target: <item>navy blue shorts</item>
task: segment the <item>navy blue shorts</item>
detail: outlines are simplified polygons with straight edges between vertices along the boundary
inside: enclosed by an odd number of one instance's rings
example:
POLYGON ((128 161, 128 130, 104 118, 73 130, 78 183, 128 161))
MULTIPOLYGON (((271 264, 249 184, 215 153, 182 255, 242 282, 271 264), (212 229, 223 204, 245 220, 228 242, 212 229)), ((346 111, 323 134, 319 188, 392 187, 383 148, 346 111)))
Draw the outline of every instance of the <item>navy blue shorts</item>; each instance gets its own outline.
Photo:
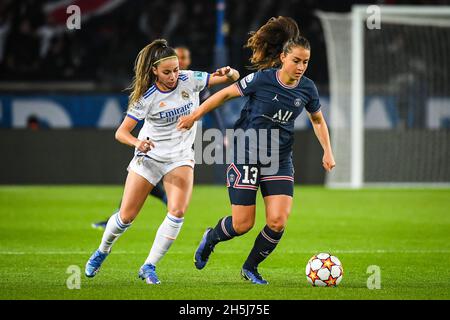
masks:
POLYGON ((290 161, 281 164, 278 170, 275 174, 267 175, 261 175, 261 165, 255 164, 237 164, 231 163, 228 168, 226 173, 227 177, 227 185, 231 204, 238 205, 255 205, 257 192, 259 187, 261 188, 262 197, 273 195, 284 195, 293 196, 294 182, 294 170, 292 162, 290 161))

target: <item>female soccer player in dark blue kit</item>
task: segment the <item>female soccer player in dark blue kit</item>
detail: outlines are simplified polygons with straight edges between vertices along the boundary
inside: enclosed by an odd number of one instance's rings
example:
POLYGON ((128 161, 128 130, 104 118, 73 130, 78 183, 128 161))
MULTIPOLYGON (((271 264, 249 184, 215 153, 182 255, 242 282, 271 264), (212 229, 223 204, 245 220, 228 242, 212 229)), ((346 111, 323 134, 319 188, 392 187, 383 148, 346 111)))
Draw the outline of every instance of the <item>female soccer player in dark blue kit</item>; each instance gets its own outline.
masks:
POLYGON ((180 119, 178 129, 188 129, 205 114, 230 99, 241 96, 247 96, 248 100, 242 110, 240 119, 235 123, 234 129, 241 129, 245 132, 255 131, 259 141, 245 146, 245 150, 240 150, 235 137, 234 144, 234 158, 227 171, 227 184, 232 207, 232 215, 220 219, 215 228, 208 228, 205 232, 195 254, 195 266, 199 269, 203 269, 216 244, 244 234, 253 227, 255 220, 257 190, 260 186, 264 200, 266 212, 266 225, 256 238, 254 245, 241 270, 242 277, 256 284, 267 284, 258 271, 258 266, 275 248, 282 236, 291 210, 294 185, 294 172, 292 158, 292 150, 294 131, 294 120, 306 109, 317 137, 324 151, 322 162, 325 170, 330 171, 335 165, 327 126, 321 111, 318 92, 314 82, 304 75, 310 58, 310 45, 307 39, 301 36, 296 22, 288 17, 272 18, 249 38, 247 45, 253 52, 251 59, 252 64, 258 71, 227 87, 210 97, 191 114, 180 119), (268 148, 269 153, 279 155, 274 159, 279 159, 277 163, 270 163, 272 170, 258 158, 256 162, 248 159, 261 149, 262 129, 266 129, 269 133, 263 142, 268 148), (243 155, 242 161, 239 161, 239 154, 243 155))

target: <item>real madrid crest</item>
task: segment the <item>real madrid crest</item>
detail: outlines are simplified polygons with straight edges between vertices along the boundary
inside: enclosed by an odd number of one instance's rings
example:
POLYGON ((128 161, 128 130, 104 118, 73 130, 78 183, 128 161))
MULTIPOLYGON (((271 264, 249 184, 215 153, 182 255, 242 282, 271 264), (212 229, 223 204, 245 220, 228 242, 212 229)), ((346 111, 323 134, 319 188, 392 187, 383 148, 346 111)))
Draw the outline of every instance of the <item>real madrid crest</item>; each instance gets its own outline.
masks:
POLYGON ((181 93, 182 97, 184 100, 188 100, 190 98, 189 94, 185 91, 183 90, 181 93))

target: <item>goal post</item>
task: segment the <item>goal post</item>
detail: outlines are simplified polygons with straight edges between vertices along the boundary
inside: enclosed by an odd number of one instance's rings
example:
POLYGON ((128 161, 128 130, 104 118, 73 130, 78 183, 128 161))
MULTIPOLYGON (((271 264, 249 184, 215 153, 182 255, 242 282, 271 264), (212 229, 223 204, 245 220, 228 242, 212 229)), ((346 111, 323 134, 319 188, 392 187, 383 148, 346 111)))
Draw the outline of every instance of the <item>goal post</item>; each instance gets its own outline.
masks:
POLYGON ((362 22, 364 18, 364 11, 354 6, 351 17, 351 50, 352 54, 351 77, 351 83, 352 97, 351 104, 352 108, 351 115, 351 135, 350 139, 352 147, 351 161, 350 186, 353 188, 361 188, 363 181, 363 172, 364 164, 363 160, 364 136, 363 112, 364 104, 364 50, 363 46, 364 40, 364 35, 362 22))
POLYGON ((388 186, 450 186, 450 6, 394 6, 354 5, 350 13, 317 12, 324 31, 330 81, 330 125, 331 141, 337 164, 336 169, 326 175, 326 186, 331 187, 358 188, 375 185, 388 186))

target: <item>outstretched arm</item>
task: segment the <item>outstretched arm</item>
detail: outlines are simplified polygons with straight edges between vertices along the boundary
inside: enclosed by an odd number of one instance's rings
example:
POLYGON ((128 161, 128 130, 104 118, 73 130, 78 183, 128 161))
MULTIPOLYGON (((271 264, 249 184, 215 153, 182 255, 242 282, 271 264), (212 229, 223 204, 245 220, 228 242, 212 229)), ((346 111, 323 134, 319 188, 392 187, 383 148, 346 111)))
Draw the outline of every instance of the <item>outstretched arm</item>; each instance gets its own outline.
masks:
POLYGON ((328 128, 325 120, 321 111, 313 113, 307 113, 313 126, 316 135, 324 151, 323 162, 323 166, 328 173, 336 166, 331 146, 328 128))
POLYGON ((211 87, 220 84, 225 84, 234 82, 238 80, 240 76, 239 72, 236 70, 228 66, 217 69, 214 73, 213 72, 210 76, 208 87, 211 87))
POLYGON ((233 98, 241 96, 239 91, 236 85, 232 84, 214 94, 201 104, 194 112, 187 116, 180 117, 179 121, 177 125, 177 129, 189 129, 193 126, 194 122, 200 119, 204 115, 214 109, 221 105, 225 102, 233 98))

